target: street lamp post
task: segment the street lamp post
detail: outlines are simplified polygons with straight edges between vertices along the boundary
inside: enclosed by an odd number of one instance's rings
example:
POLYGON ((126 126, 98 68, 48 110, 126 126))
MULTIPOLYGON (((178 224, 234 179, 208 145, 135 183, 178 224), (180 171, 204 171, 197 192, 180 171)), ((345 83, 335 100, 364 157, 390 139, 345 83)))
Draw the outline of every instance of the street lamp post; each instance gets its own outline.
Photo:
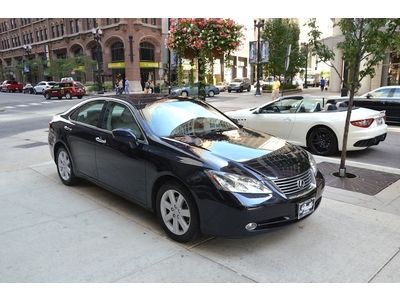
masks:
POLYGON ((304 83, 303 87, 307 89, 308 87, 307 80, 307 76, 308 60, 308 50, 309 44, 307 43, 302 44, 304 45, 305 49, 306 58, 305 63, 305 74, 304 83))
POLYGON ((97 28, 93 28, 92 31, 93 37, 96 42, 96 50, 97 70, 97 76, 98 90, 98 94, 104 94, 103 86, 102 81, 102 63, 100 57, 101 53, 100 49, 101 45, 100 42, 102 35, 102 31, 98 26, 97 28))
POLYGON ((260 54, 261 56, 260 47, 260 28, 264 26, 264 20, 258 21, 254 20, 254 29, 257 28, 257 78, 256 91, 255 95, 257 96, 261 96, 260 85, 259 79, 260 77, 260 54))
MULTIPOLYGON (((25 54, 26 60, 27 60, 32 51, 32 46, 30 45, 23 45, 23 47, 25 54)), ((27 69, 26 65, 26 61, 24 61, 23 72, 23 76, 26 72, 27 74, 26 69, 27 69)), ((25 77, 24 75, 23 77, 25 77)))

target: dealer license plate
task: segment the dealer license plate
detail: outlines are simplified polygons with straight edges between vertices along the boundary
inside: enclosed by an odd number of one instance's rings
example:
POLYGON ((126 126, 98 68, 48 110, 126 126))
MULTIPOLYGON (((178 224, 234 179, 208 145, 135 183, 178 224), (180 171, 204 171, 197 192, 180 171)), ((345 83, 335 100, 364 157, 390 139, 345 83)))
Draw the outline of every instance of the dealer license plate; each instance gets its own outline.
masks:
POLYGON ((315 198, 311 198, 298 204, 298 219, 300 219, 310 214, 314 211, 315 205, 315 198))

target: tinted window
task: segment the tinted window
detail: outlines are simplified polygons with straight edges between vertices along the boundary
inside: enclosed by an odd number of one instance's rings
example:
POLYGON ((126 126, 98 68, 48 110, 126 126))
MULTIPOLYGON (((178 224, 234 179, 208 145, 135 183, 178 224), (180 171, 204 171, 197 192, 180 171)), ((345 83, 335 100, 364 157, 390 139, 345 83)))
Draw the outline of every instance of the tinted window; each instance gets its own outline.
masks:
POLYGON ((106 114, 105 125, 105 129, 112 131, 113 129, 120 128, 124 128, 131 129, 135 135, 139 139, 143 139, 142 133, 134 117, 129 109, 125 106, 121 104, 117 103, 112 103, 106 114))
POLYGON ((100 114, 104 104, 104 101, 98 101, 94 102, 91 102, 86 104, 79 108, 73 113, 71 114, 70 119, 83 123, 94 126, 97 126, 99 120, 100 114))
POLYGON ((378 89, 370 93, 372 96, 373 97, 388 97, 391 89, 386 88, 384 89, 378 89))
POLYGON ((395 97, 400 98, 400 88, 395 88, 394 91, 393 97, 395 97))
POLYGON ((172 101, 160 102, 156 102, 143 108, 141 111, 146 121, 154 133, 159 136, 199 135, 203 135, 215 131, 225 131, 237 129, 237 126, 222 114, 206 105, 199 102, 170 100, 172 101))

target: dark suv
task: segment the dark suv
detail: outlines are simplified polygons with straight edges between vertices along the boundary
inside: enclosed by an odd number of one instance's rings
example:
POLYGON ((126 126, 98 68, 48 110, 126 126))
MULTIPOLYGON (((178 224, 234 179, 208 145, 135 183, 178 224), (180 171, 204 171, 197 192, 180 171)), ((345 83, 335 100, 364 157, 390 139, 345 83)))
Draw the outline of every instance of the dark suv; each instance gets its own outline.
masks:
POLYGON ((75 81, 70 81, 68 82, 60 82, 55 84, 55 85, 48 89, 43 91, 45 99, 51 99, 52 97, 56 97, 60 100, 64 95, 66 99, 72 99, 72 97, 76 97, 80 100, 86 93, 86 92, 85 88, 82 83, 75 81))
POLYGON ((250 91, 251 89, 251 84, 250 79, 246 78, 237 78, 233 80, 232 80, 228 86, 228 90, 229 94, 232 90, 239 92, 243 92, 245 90, 250 91))

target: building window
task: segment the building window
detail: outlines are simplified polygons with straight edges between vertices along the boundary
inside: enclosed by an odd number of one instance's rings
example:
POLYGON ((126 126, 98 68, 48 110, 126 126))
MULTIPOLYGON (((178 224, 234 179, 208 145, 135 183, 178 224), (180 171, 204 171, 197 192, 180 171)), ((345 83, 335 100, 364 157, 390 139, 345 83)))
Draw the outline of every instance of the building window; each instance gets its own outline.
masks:
POLYGON ((33 34, 34 33, 30 32, 30 42, 33 43, 33 34))
POLYGON ((61 36, 64 36, 64 25, 62 24, 60 24, 61 34, 61 36))
POLYGON ((51 34, 52 38, 55 38, 55 27, 53 24, 51 27, 51 34))
POLYGON ((143 42, 141 43, 140 44, 140 60, 147 61, 154 61, 154 45, 148 42, 143 42))
POLYGON ((156 25, 157 23, 157 19, 156 18, 152 18, 151 21, 151 22, 152 25, 156 25))
POLYGON ((110 18, 106 18, 106 25, 110 25, 111 23, 111 19, 110 18))
POLYGON ((111 52, 112 60, 113 62, 118 61, 123 61, 125 60, 124 55, 124 47, 123 43, 119 41, 120 42, 115 42, 115 43, 111 45, 111 52))
POLYGON ((148 21, 148 18, 142 18, 142 23, 146 23, 147 25, 148 21))
POLYGON ((47 40, 48 39, 47 34, 47 29, 44 29, 44 39, 47 40))
POLYGON ((57 23, 56 28, 56 37, 59 37, 60 35, 59 26, 57 23))
POLYGON ((74 20, 70 20, 70 32, 71 34, 74 33, 74 20))
POLYGON ((79 25, 79 20, 77 19, 75 19, 75 31, 77 34, 80 30, 79 25))
POLYGON ((119 23, 120 21, 120 19, 118 18, 114 18, 114 23, 119 23))

